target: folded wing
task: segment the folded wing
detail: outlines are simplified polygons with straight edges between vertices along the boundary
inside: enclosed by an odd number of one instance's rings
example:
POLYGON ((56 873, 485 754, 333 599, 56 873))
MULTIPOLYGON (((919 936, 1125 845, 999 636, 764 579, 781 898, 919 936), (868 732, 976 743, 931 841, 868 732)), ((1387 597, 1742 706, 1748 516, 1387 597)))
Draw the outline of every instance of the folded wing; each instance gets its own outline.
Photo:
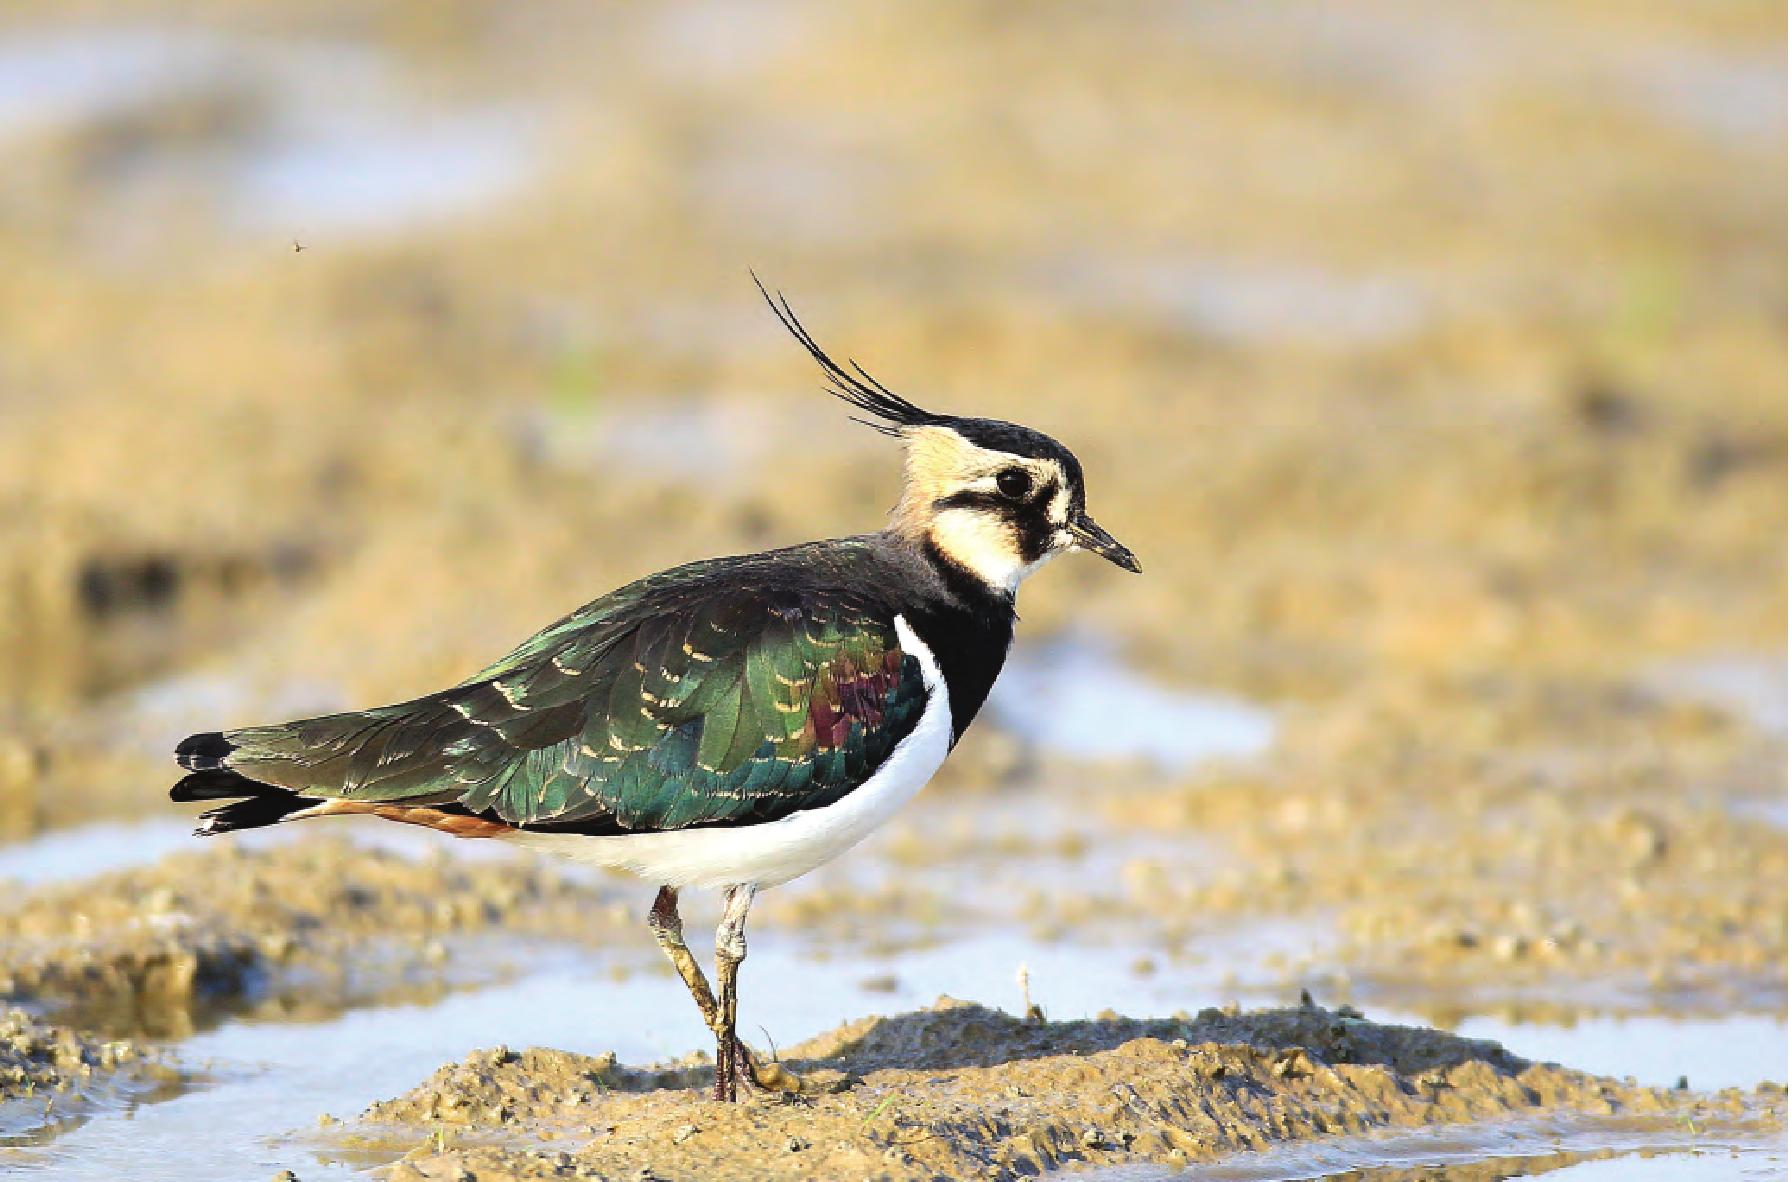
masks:
POLYGON ((795 586, 721 587, 709 579, 690 585, 658 576, 565 619, 465 684, 401 705, 204 736, 183 745, 183 762, 196 769, 219 768, 313 798, 456 806, 519 826, 644 831, 765 821, 834 802, 863 782, 915 726, 927 700, 918 662, 902 651, 888 610, 853 592, 795 586), (216 739, 206 763, 188 761, 200 738, 216 739))

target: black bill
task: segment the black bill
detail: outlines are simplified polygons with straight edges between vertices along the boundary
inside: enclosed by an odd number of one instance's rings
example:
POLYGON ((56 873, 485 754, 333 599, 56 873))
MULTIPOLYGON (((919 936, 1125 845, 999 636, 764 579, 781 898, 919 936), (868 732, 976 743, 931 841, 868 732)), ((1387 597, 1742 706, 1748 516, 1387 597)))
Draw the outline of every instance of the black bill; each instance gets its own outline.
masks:
POLYGON ((1142 573, 1142 567, 1133 553, 1109 534, 1085 513, 1080 513, 1068 524, 1068 531, 1073 537, 1075 546, 1100 556, 1125 570, 1134 573, 1142 573))

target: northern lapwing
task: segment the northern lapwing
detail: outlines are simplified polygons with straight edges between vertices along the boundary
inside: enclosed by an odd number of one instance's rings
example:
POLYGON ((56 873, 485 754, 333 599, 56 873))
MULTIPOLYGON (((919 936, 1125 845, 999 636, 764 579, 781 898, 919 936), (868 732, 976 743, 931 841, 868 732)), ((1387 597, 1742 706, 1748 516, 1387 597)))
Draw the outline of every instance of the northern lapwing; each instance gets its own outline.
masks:
POLYGON ((715 1097, 734 1100, 738 1075, 762 1087, 790 1090, 801 1084, 775 1063, 759 1063, 736 1038, 737 971, 746 954, 745 921, 756 890, 794 880, 862 840, 929 781, 978 712, 1008 655, 1020 582, 1054 555, 1081 548, 1135 573, 1140 563, 1086 512, 1083 468, 1070 450, 1040 432, 1013 423, 930 412, 892 392, 854 362, 840 366, 811 338, 786 301, 759 288, 768 305, 823 370, 829 390, 867 417, 856 420, 905 444, 903 494, 880 532, 688 564, 635 581, 578 609, 458 686, 399 704, 267 726, 195 734, 178 745, 177 760, 189 773, 170 792, 175 801, 232 800, 202 815, 199 837, 323 816, 364 814, 472 838, 494 839, 636 874, 660 886, 647 921, 716 1035, 715 1097), (683 940, 677 894, 685 886, 723 890, 714 991, 683 940))

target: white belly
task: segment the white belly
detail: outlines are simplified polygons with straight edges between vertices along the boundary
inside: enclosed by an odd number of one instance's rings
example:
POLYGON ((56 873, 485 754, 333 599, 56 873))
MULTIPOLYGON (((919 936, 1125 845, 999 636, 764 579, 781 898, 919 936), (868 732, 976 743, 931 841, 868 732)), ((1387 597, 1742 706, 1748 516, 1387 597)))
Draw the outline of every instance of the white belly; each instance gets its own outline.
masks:
POLYGON ((865 838, 924 786, 946 759, 953 733, 948 695, 936 660, 900 615, 894 621, 902 649, 918 660, 928 697, 920 720, 868 780, 831 806, 800 811, 780 820, 745 826, 704 828, 613 836, 515 832, 506 838, 514 844, 558 854, 584 863, 626 870, 656 883, 678 887, 719 887, 738 884, 769 886, 787 882, 828 861, 865 838))

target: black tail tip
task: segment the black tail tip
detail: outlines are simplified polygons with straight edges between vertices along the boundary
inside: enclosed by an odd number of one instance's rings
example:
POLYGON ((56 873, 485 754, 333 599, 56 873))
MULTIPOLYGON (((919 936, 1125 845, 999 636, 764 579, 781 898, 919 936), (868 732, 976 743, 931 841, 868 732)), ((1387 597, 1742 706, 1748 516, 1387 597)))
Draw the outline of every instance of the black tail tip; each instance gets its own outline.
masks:
POLYGON ((237 748, 220 732, 205 732, 192 735, 182 741, 177 747, 175 753, 178 764, 191 771, 203 771, 222 767, 224 760, 237 748))
POLYGON ((274 794, 237 801, 201 814, 193 836, 207 837, 242 829, 257 828, 277 823, 293 813, 321 803, 318 799, 303 797, 291 792, 280 791, 274 794))
POLYGON ((194 772, 182 778, 170 791, 170 799, 176 802, 215 800, 258 796, 282 790, 248 778, 233 770, 221 768, 213 768, 194 772))

